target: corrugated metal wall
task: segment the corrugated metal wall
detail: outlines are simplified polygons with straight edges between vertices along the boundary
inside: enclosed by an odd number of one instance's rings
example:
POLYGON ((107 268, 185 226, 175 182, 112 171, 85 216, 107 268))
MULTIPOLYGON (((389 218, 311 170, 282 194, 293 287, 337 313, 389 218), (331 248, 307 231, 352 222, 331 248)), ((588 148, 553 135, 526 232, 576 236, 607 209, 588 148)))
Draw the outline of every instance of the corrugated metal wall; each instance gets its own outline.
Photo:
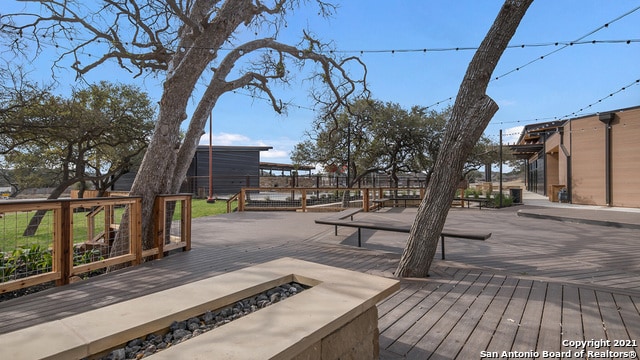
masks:
MULTIPOLYGON (((213 156, 213 193, 217 195, 225 195, 238 193, 242 187, 259 187, 260 164, 260 150, 253 148, 242 149, 238 148, 227 148, 223 149, 214 147, 213 156)), ((199 147, 187 175, 194 178, 191 185, 193 193, 198 193, 198 189, 206 189, 205 193, 208 193, 209 181, 208 177, 209 165, 209 158, 208 147, 199 147)))
MULTIPOLYGON (((214 146, 213 151, 213 195, 225 195, 238 193, 242 187, 259 187, 260 167, 260 151, 267 151, 272 147, 214 146)), ((181 192, 208 195, 209 183, 209 146, 199 146, 187 172, 187 179, 181 188, 181 192)), ((117 191, 130 191, 136 172, 131 172, 120 178, 112 188, 117 191)))

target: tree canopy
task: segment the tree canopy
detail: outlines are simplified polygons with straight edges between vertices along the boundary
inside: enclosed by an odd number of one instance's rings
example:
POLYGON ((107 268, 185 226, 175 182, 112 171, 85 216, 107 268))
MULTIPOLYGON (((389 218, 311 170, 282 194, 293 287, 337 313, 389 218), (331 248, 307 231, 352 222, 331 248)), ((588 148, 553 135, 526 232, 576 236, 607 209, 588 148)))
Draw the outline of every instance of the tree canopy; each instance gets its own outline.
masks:
POLYGON ((39 95, 27 99, 18 92, 13 92, 14 97, 6 100, 1 108, 6 110, 0 116, 0 152, 4 159, 3 168, 12 170, 4 175, 10 175, 11 183, 19 189, 30 187, 54 187, 49 198, 57 198, 68 186, 92 181, 96 189, 105 191, 115 180, 131 169, 146 148, 154 125, 153 121, 155 110, 146 94, 134 87, 103 82, 73 92, 69 98, 54 95, 48 92, 33 91, 39 95))
MULTIPOLYGON (((296 145, 291 157, 294 163, 304 165, 320 164, 326 169, 341 171, 346 170, 348 163, 350 187, 361 177, 370 172, 382 172, 388 174, 397 186, 399 174, 414 173, 424 173, 429 181, 441 145, 445 125, 451 114, 451 108, 439 112, 419 106, 414 106, 407 110, 396 103, 370 100, 362 100, 349 106, 349 110, 341 112, 334 120, 322 116, 316 119, 312 129, 307 132, 308 139, 296 145)), ((498 144, 483 136, 476 144, 465 163, 461 177, 472 171, 489 164, 497 163, 499 158, 498 144)))

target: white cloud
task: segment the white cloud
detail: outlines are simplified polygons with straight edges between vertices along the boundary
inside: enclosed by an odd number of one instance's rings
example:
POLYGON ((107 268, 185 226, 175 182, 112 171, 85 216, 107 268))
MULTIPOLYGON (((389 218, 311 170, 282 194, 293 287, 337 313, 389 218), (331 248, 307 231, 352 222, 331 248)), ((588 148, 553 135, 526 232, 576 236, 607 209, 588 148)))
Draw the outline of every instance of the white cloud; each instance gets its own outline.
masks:
MULTIPOLYGON (((227 133, 214 133, 212 139, 213 145, 226 146, 269 146, 274 148, 270 150, 261 152, 261 159, 265 161, 281 163, 290 163, 289 153, 295 144, 295 141, 288 139, 276 139, 272 140, 266 139, 254 140, 244 135, 227 133)), ((209 145, 209 134, 207 133, 201 137, 199 144, 202 145, 209 145)))
POLYGON ((503 133, 503 144, 515 144, 518 140, 524 128, 524 126, 517 126, 515 127, 509 128, 504 130, 503 133))
MULTIPOLYGON (((212 141, 213 141, 213 145, 229 146, 234 145, 247 145, 251 142, 250 138, 240 134, 219 133, 219 134, 214 133, 212 141)), ((199 145, 209 145, 209 134, 205 133, 200 139, 199 145)))
POLYGON ((276 149, 275 148, 268 151, 262 152, 261 153, 261 159, 268 159, 272 162, 290 162, 289 157, 289 153, 288 151, 276 149))

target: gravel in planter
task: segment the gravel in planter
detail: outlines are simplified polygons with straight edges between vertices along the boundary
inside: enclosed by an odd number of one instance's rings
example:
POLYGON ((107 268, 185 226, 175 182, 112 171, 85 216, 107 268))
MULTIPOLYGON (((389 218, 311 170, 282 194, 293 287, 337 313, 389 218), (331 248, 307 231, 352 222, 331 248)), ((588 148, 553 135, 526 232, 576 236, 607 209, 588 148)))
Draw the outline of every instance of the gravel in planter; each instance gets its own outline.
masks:
POLYGON ((295 295, 308 288, 300 284, 292 282, 268 290, 259 294, 239 301, 232 305, 213 311, 208 311, 200 316, 180 321, 174 321, 164 334, 149 334, 145 337, 131 340, 126 344, 113 350, 105 356, 98 358, 102 360, 121 360, 140 359, 211 330, 263 308, 295 295))

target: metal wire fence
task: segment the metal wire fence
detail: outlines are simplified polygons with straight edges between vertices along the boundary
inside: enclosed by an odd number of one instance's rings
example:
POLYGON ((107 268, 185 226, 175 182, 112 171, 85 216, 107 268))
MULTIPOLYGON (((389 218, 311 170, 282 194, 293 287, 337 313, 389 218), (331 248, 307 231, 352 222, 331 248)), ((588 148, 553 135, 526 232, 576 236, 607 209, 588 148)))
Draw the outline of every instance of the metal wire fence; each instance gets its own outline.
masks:
POLYGON ((75 278, 87 277, 102 272, 109 267, 139 264, 143 258, 161 259, 166 252, 177 249, 189 250, 191 233, 191 194, 159 195, 156 201, 155 233, 155 245, 143 251, 141 229, 141 197, 121 197, 28 201, 0 201, 0 294, 44 283, 55 281, 57 285, 67 284, 75 278))
POLYGON ((53 246, 54 223, 53 210, 58 207, 53 204, 52 209, 44 209, 39 206, 29 206, 21 210, 8 208, 0 212, 0 283, 36 275, 50 273, 53 268, 53 258, 50 250, 53 246), (35 226, 36 221, 40 226, 35 226))
POLYGON ((340 209, 356 207, 361 208, 366 211, 379 207, 390 201, 396 201, 408 199, 418 201, 423 197, 423 189, 373 188, 351 188, 329 189, 307 188, 246 188, 241 190, 238 200, 238 211, 257 210, 325 211, 335 211, 340 209))

